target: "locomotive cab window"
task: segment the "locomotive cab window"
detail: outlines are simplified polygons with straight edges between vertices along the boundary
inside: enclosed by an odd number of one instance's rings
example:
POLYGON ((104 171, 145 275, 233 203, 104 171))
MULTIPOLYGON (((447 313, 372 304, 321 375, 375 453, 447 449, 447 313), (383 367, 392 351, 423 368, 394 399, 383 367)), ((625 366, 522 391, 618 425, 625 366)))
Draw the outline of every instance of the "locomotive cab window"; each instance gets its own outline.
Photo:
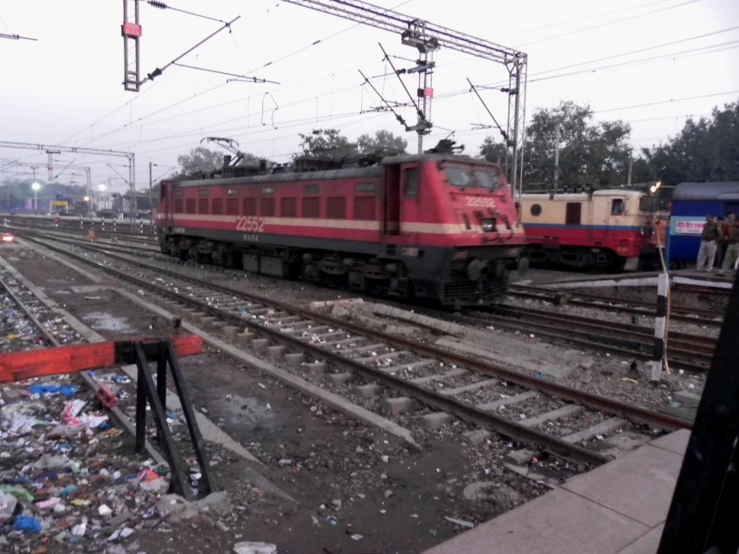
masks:
POLYGON ((417 168, 409 168, 405 170, 405 198, 416 198, 418 195, 418 172, 417 168))
POLYGON ((493 190, 498 189, 500 185, 499 181, 498 174, 490 170, 486 170, 478 169, 474 171, 474 175, 477 186, 484 189, 489 190, 493 190))
POLYGON ((618 198, 612 200, 611 205, 611 215, 623 215, 625 211, 625 204, 623 199, 618 198))
POLYGON ((473 186, 472 177, 470 173, 469 168, 457 166, 445 166, 443 169, 446 181, 450 186, 461 188, 465 188, 473 186))

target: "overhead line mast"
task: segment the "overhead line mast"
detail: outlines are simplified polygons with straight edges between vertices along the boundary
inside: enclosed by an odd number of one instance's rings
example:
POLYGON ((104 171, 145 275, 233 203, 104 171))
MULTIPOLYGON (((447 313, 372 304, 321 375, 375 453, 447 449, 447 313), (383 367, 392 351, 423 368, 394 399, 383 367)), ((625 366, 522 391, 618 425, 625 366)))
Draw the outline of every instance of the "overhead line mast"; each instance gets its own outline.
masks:
MULTIPOLYGON (((433 50, 443 47, 506 66, 509 76, 509 85, 503 91, 508 94, 508 109, 507 134, 510 138, 506 150, 506 168, 509 174, 514 193, 520 194, 523 172, 525 117, 527 54, 471 35, 466 34, 360 0, 283 0, 289 3, 401 35, 402 44, 419 48, 423 62, 432 63, 422 49, 434 45, 433 50)), ((425 109, 430 109, 430 98, 418 96, 425 109)), ((425 78, 432 68, 422 70, 425 78)), ((423 88, 430 86, 430 81, 424 81, 423 88)))

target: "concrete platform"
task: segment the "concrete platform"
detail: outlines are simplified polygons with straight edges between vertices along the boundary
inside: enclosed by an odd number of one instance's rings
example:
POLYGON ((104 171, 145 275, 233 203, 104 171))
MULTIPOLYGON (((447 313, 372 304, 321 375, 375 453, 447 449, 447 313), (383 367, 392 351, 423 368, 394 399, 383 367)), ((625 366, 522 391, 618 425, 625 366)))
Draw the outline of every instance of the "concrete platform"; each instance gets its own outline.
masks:
POLYGON ((429 550, 423 554, 528 554, 535 552, 550 554, 655 554, 657 549, 690 433, 685 429, 656 440, 592 471, 572 478, 556 489, 521 506, 429 550))

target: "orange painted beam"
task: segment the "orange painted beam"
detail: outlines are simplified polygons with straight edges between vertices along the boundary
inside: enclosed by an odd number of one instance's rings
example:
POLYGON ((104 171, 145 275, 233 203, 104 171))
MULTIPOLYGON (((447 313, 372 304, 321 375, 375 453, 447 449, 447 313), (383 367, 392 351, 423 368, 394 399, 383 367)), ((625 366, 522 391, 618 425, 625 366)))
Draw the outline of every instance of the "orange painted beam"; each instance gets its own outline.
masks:
MULTIPOLYGON (((0 383, 17 381, 29 378, 72 373, 96 369, 109 368, 134 363, 132 346, 134 342, 156 342, 163 339, 151 338, 141 338, 130 340, 68 346, 11 353, 0 355, 0 383)), ((203 349, 202 337, 193 335, 184 335, 170 338, 178 358, 200 353, 203 349)))

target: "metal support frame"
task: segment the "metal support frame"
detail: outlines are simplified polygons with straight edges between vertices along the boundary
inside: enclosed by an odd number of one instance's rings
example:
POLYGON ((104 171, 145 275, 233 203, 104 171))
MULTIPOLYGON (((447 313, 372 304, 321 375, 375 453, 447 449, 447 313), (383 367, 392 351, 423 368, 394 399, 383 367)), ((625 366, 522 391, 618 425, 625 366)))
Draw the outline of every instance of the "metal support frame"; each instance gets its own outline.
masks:
POLYGON ((171 370, 171 375, 177 391, 192 443, 202 476, 201 483, 206 494, 216 491, 216 485, 205 449, 205 444, 201 434, 175 351, 171 342, 168 340, 159 342, 135 343, 135 361, 138 371, 136 402, 136 426, 135 447, 137 454, 144 451, 146 435, 146 405, 148 401, 157 429, 158 442, 169 464, 171 473, 170 492, 180 495, 189 500, 193 499, 193 493, 179 457, 167 422, 166 409, 167 377, 167 368, 171 370), (150 368, 150 362, 156 362, 156 384, 150 368))
POLYGON ((54 154, 60 154, 61 152, 57 150, 48 149, 47 151, 46 149, 47 159, 48 179, 48 183, 54 183, 53 159, 54 154))
POLYGON ((124 57, 124 79, 123 83, 125 91, 139 92, 141 80, 140 77, 140 48, 141 26, 139 22, 139 0, 123 0, 123 24, 121 30, 123 39, 124 57))
POLYGON ((739 492, 739 452, 737 445, 739 438, 739 351, 736 338, 739 331, 739 277, 733 286, 711 366, 707 378, 659 546, 658 554, 681 552, 715 554, 736 553, 739 548, 739 514, 736 503, 739 492))
POLYGON ((510 139, 508 148, 511 152, 511 160, 507 159, 511 184, 515 192, 520 196, 522 185, 524 149, 527 60, 528 56, 523 52, 422 20, 360 0, 284 0, 285 2, 304 7, 341 18, 401 35, 404 45, 417 33, 421 32, 422 36, 433 37, 439 46, 504 65, 508 69, 509 79, 509 87, 503 91, 509 95, 507 132, 510 139))
MULTIPOLYGON (((35 150, 45 151, 52 150, 59 151, 55 153, 73 153, 93 155, 100 155, 120 157, 124 157, 128 159, 129 179, 128 180, 132 196, 135 200, 135 154, 131 152, 120 151, 99 149, 82 147, 55 145, 48 145, 7 141, 0 141, 0 148, 11 148, 35 150)), ((133 208, 134 217, 137 215, 137 208, 134 201, 133 208)), ((132 230, 134 226, 134 218, 132 218, 131 223, 132 230)))

